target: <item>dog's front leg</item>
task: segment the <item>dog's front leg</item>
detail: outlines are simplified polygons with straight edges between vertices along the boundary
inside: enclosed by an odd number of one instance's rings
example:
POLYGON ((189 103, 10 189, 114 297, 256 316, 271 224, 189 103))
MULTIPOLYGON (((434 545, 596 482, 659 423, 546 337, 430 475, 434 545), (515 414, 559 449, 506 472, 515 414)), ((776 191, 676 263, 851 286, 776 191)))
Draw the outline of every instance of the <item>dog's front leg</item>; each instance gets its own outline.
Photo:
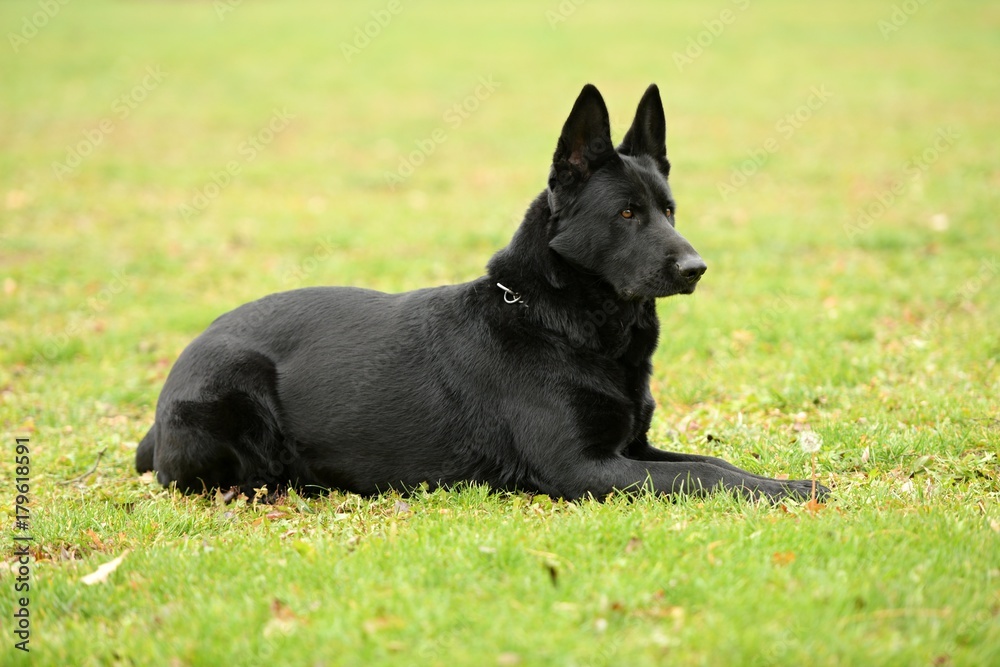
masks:
POLYGON ((650 484, 655 492, 665 495, 703 495, 718 491, 726 491, 739 495, 753 498, 764 497, 775 501, 788 496, 803 498, 810 497, 808 483, 771 479, 752 475, 730 465, 724 467, 711 462, 695 460, 668 461, 664 460, 643 461, 622 457, 588 461, 576 471, 576 485, 566 495, 576 497, 590 494, 596 497, 602 497, 614 491, 636 492, 650 484))
MULTIPOLYGON (((778 480, 744 470, 720 458, 709 456, 672 452, 654 448, 645 441, 636 440, 626 450, 626 457, 642 461, 657 461, 671 463, 703 463, 722 468, 730 472, 760 480, 783 483, 793 488, 798 493, 811 494, 812 480, 778 480)), ((830 493, 830 489, 817 483, 816 488, 817 497, 824 498, 830 493)))

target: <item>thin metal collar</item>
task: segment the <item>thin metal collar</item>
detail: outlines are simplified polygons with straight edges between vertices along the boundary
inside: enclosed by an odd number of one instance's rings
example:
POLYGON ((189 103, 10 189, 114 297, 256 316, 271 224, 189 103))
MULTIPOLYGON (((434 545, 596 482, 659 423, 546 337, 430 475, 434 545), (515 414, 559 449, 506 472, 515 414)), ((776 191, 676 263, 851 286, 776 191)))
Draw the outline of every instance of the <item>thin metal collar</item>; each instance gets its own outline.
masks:
POLYGON ((506 304, 515 304, 520 303, 526 307, 527 307, 527 303, 523 301, 523 296, 498 282, 496 284, 504 293, 503 297, 506 304))

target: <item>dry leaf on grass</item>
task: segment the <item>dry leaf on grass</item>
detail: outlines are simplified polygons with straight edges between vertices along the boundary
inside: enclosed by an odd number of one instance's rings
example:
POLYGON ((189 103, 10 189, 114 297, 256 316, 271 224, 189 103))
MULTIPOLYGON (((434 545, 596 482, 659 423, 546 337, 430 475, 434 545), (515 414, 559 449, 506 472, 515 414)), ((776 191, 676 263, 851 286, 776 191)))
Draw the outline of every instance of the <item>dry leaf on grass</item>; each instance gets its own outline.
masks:
POLYGON ((116 570, 131 550, 126 550, 119 556, 113 560, 100 566, 92 573, 81 578, 81 582, 87 585, 93 585, 105 582, 112 572, 116 570))
POLYGON ((97 548, 100 550, 105 548, 105 546, 99 535, 91 529, 87 529, 89 530, 85 531, 88 536, 97 548))
POLYGON ((270 604, 271 617, 265 625, 263 629, 263 635, 267 638, 277 635, 289 635, 295 630, 297 624, 300 619, 291 608, 278 598, 274 598, 270 604))
POLYGON ((773 564, 777 566, 783 566, 788 565, 794 562, 796 558, 795 552, 790 551, 785 552, 777 552, 773 554, 771 559, 773 564))
POLYGON ((707 545, 706 557, 709 564, 714 565, 718 565, 718 560, 713 554, 713 550, 725 543, 721 540, 717 540, 712 542, 707 545))
POLYGON ((815 514, 824 509, 827 506, 823 503, 821 503, 814 499, 810 499, 804 506, 807 511, 812 514, 815 514))
POLYGON ((384 615, 366 620, 362 624, 362 629, 366 635, 372 636, 384 630, 396 630, 405 627, 405 621, 398 617, 390 615, 384 615))

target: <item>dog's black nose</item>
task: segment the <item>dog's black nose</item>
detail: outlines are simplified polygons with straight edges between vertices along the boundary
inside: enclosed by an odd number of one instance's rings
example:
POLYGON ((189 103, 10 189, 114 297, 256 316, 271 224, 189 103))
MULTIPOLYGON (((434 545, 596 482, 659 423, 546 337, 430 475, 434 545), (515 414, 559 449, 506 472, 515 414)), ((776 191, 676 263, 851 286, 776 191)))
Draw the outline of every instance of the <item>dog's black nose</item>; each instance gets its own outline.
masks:
POLYGON ((677 267, 680 274, 684 279, 691 283, 697 282, 707 269, 707 266, 700 256, 696 255, 692 255, 683 258, 677 262, 677 267))

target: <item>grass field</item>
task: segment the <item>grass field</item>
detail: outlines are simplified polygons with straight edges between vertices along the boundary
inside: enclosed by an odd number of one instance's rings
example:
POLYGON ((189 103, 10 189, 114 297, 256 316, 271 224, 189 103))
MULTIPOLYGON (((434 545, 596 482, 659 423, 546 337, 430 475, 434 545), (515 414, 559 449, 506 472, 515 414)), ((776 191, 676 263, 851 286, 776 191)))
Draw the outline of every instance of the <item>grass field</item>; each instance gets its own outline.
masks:
POLYGON ((2 434, 2 665, 1000 665, 1000 266, 998 141, 1000 8, 994 3, 598 2, 219 2, 2 2, 0 8, 0 329, 0 430, 2 434), (473 279, 513 232, 529 200, 543 188, 558 131, 583 83, 601 88, 620 139, 647 84, 656 81, 664 96, 679 227, 710 265, 696 295, 661 301, 662 341, 655 357, 653 441, 666 448, 719 455, 760 473, 809 476, 810 460, 796 442, 804 429, 820 434, 819 477, 835 491, 826 508, 755 506, 724 497, 667 502, 651 497, 573 503, 472 489, 367 499, 341 494, 264 506, 173 495, 133 472, 134 447, 151 423, 156 397, 175 357, 216 315, 264 294, 306 285, 352 284, 394 291, 473 279), (30 439, 30 524, 22 531, 15 522, 16 437, 30 439), (29 592, 17 592, 17 536, 31 535, 29 592), (17 611, 29 598, 30 654, 16 649, 17 611), (88 587, 80 579, 125 553, 106 581, 88 587))

